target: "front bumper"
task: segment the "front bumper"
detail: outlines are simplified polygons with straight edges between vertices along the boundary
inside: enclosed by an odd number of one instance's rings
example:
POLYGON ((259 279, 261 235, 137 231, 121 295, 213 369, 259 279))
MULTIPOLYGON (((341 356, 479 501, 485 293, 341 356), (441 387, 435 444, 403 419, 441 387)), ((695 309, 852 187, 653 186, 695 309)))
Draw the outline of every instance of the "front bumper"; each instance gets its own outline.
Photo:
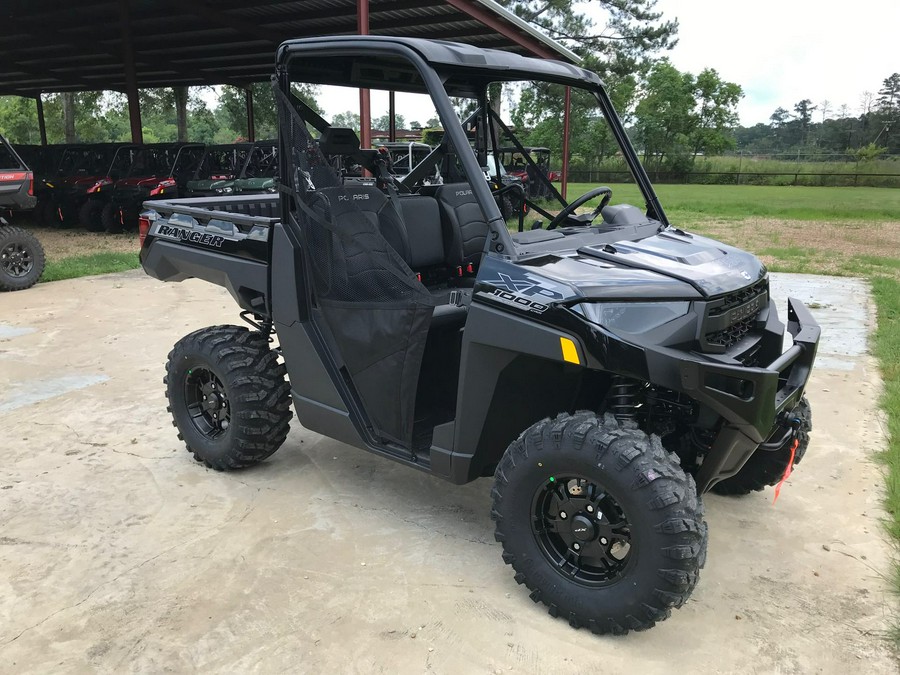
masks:
POLYGON ((797 299, 789 298, 787 327, 793 338, 793 345, 763 368, 747 368, 689 361, 680 364, 682 390, 720 413, 725 422, 696 476, 698 490, 703 493, 716 483, 737 473, 761 444, 771 437, 783 415, 793 410, 803 396, 816 356, 821 330, 805 305, 797 299))

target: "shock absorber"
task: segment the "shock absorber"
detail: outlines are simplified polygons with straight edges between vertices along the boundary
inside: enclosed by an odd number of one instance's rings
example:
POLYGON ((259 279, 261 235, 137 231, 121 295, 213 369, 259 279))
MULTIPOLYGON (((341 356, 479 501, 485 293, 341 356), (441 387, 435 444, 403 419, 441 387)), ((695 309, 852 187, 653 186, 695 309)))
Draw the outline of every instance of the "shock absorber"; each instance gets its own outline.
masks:
POLYGON ((610 388, 607 397, 607 409, 615 416, 618 421, 632 420, 636 418, 638 403, 638 396, 640 389, 640 383, 633 379, 618 375, 614 375, 611 379, 610 388))

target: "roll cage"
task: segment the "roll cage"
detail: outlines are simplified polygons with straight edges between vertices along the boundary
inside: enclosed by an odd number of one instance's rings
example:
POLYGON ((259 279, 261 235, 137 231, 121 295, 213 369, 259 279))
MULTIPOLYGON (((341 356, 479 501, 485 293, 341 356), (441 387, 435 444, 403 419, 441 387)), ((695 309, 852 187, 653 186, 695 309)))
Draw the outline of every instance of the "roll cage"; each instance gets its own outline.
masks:
MULTIPOLYGON (((569 204, 529 156, 524 147, 488 104, 488 86, 496 82, 540 81, 584 89, 594 95, 646 203, 647 216, 666 225, 668 221, 651 183, 597 74, 563 62, 530 58, 498 50, 485 50, 456 43, 376 36, 349 36, 302 39, 283 43, 276 53, 276 84, 284 94, 289 95, 291 82, 398 91, 429 95, 445 130, 442 142, 399 183, 400 190, 408 191, 437 167, 452 148, 461 149, 471 145, 465 128, 468 124, 475 132, 475 153, 456 152, 458 159, 491 231, 487 253, 517 259, 516 248, 482 171, 489 150, 498 158, 501 151, 497 130, 518 150, 546 184, 552 195, 565 207, 569 204), (450 96, 472 98, 477 102, 477 109, 461 124, 450 102, 450 96)), ((321 132, 330 125, 313 111, 294 99, 306 122, 321 132)), ((286 162, 281 165, 281 180, 284 185, 290 181, 286 162)), ((533 209, 546 217, 552 217, 541 205, 529 202, 533 209)), ((283 218, 287 220, 287 206, 283 205, 283 218)))

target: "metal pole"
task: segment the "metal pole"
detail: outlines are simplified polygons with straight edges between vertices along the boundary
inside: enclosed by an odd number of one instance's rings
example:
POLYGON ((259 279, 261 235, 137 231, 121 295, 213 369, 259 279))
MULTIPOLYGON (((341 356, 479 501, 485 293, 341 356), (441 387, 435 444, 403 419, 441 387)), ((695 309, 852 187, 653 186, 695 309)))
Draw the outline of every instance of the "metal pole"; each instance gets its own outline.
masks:
POLYGON ((561 188, 560 193, 565 201, 567 198, 568 173, 569 163, 569 145, 570 123, 571 93, 571 88, 567 85, 565 89, 564 105, 563 128, 562 151, 561 184, 561 188))
MULTIPOLYGON (((370 91, 367 89, 359 89, 360 101, 360 139, 362 148, 371 148, 371 114, 370 91)), ((358 35, 369 35, 369 0, 357 0, 358 35)))
POLYGON ((253 100, 253 94, 251 86, 248 85, 245 91, 245 100, 248 136, 248 140, 252 142, 255 141, 255 126, 253 100))
POLYGON ((389 119, 389 142, 396 142, 396 130, 397 132, 395 116, 395 93, 392 89, 389 93, 389 109, 388 113, 389 119))
POLYGON ((123 65, 125 78, 126 92, 128 103, 132 142, 139 144, 143 143, 142 126, 133 48, 130 24, 129 1, 119 2, 120 12, 123 60, 123 65))
POLYGON ((46 147, 47 143, 47 138, 45 120, 43 104, 41 94, 38 94, 35 99, 36 104, 41 145, 46 147))

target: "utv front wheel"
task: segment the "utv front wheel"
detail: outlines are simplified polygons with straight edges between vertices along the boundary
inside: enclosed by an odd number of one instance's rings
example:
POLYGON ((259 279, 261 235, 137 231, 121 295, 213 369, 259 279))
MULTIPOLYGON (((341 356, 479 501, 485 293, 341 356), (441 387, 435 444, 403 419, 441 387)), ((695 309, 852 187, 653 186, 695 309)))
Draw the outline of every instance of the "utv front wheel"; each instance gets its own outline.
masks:
MULTIPOLYGON (((754 452, 737 474, 714 485, 711 489, 717 494, 733 496, 743 496, 776 484, 783 478, 788 463, 791 459, 791 447, 794 439, 789 439, 776 450, 759 449, 754 452)), ((799 463, 805 454, 810 440, 809 435, 812 429, 812 419, 811 406, 804 395, 791 414, 799 423, 797 434, 798 445, 794 453, 792 467, 799 463)))
POLYGON ((216 326, 195 331, 178 342, 170 353, 164 382, 173 423, 195 459, 216 470, 238 469, 258 463, 273 454, 283 443, 289 430, 290 410, 290 390, 285 378, 285 370, 261 333, 234 326, 216 326))
POLYGON ((682 607, 696 585, 706 549, 706 525, 693 480, 681 470, 676 457, 666 452, 657 438, 620 424, 611 416, 601 419, 588 411, 541 421, 524 432, 506 451, 495 472, 492 517, 496 522, 495 538, 503 544, 503 559, 515 569, 515 580, 531 590, 531 599, 548 605, 550 615, 563 617, 574 627, 586 626, 596 633, 624 634, 631 630, 643 630, 668 617, 672 607, 682 607))
POLYGON ((17 227, 0 225, 0 291, 14 291, 27 289, 36 284, 44 270, 45 264, 45 256, 44 251, 38 239, 30 231, 17 227))

